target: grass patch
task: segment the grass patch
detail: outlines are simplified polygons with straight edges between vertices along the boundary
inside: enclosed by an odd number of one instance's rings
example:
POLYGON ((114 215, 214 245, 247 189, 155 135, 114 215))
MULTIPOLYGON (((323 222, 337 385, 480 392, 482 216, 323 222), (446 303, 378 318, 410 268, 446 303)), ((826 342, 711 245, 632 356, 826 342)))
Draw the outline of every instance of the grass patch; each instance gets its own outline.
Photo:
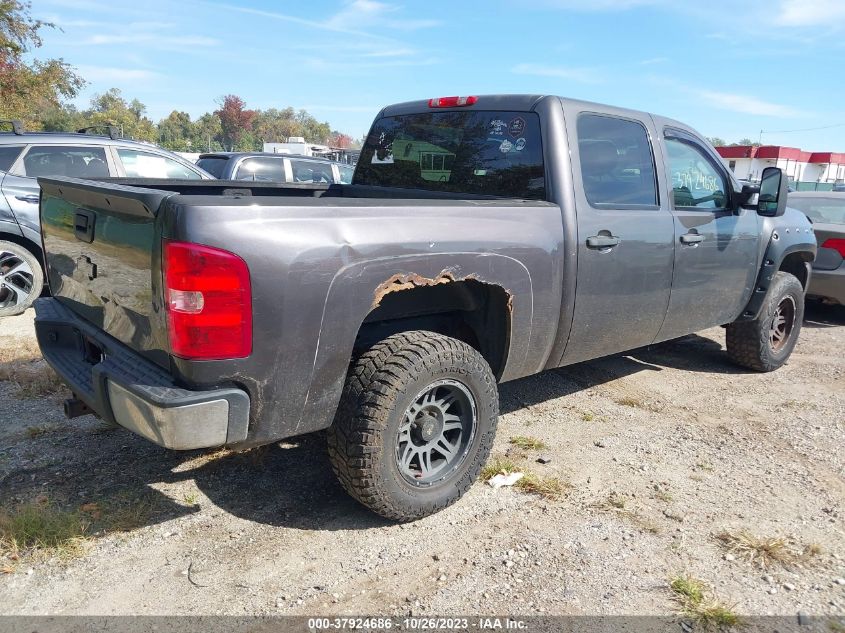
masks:
POLYGON ((675 600, 682 608, 682 614, 705 627, 714 626, 718 628, 732 627, 740 624, 740 618, 732 609, 714 597, 708 597, 710 591, 702 581, 685 575, 672 578, 669 583, 669 588, 675 600))
POLYGON ((58 424, 44 424, 30 427, 27 428, 25 432, 28 438, 33 439, 55 432, 62 430, 65 426, 58 424))
POLYGON ((149 518, 157 509, 157 499, 152 493, 136 497, 121 496, 108 502, 103 511, 104 517, 101 522, 102 527, 109 532, 127 532, 148 524, 149 518))
POLYGON ((16 560, 25 555, 58 556, 62 558, 69 558, 80 555, 84 548, 85 537, 90 523, 82 512, 61 510, 53 506, 45 497, 38 500, 20 505, 11 510, 0 510, 0 552, 11 560, 16 560))
POLYGON ((64 389, 64 385, 55 373, 43 359, 37 345, 28 341, 5 346, 0 352, 0 381, 12 382, 17 388, 16 396, 23 398, 37 398, 58 393, 64 389))
POLYGON ((500 456, 493 456, 482 469, 480 476, 483 482, 492 478, 498 474, 510 474, 521 470, 518 464, 514 461, 506 457, 500 456))
POLYGON ((184 495, 184 502, 188 505, 193 506, 197 505, 198 501, 198 495, 195 493, 189 493, 184 495))
POLYGON ((555 477, 540 477, 534 473, 530 472, 526 472, 523 477, 515 485, 518 489, 550 499, 557 499, 564 495, 569 485, 555 477))
POLYGON ((594 420, 595 416, 592 412, 588 411, 583 411, 581 414, 581 419, 586 422, 590 422, 594 420))
POLYGON ((800 562, 803 558, 813 556, 809 547, 800 553, 790 549, 787 539, 783 537, 759 537, 746 530, 726 531, 718 533, 715 537, 718 543, 726 550, 737 557, 762 568, 766 568, 777 563, 787 566, 796 562, 800 562))
POLYGON ((540 439, 528 436, 515 436, 510 438, 509 443, 519 448, 527 450, 540 450, 545 448, 548 446, 540 439))

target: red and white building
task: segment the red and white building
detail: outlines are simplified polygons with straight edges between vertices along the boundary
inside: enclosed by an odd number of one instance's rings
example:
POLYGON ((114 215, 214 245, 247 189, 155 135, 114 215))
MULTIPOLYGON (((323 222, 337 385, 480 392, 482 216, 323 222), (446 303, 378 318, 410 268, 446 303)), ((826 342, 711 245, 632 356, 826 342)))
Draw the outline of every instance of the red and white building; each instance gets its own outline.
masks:
POLYGON ((759 181, 764 167, 775 166, 781 168, 791 181, 839 184, 845 182, 845 153, 823 152, 809 152, 796 148, 781 146, 723 146, 715 148, 724 162, 739 179, 759 181))

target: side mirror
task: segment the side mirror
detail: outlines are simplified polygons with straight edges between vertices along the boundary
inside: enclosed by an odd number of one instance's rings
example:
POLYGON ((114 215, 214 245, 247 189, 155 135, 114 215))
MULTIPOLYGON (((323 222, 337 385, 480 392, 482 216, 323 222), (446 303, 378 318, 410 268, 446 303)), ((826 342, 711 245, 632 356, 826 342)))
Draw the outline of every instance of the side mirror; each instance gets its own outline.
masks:
POLYGON ((758 200, 758 214, 765 216, 774 217, 782 216, 785 212, 787 199, 788 187, 787 179, 785 178, 781 169, 774 167, 768 167, 763 170, 762 175, 758 200))

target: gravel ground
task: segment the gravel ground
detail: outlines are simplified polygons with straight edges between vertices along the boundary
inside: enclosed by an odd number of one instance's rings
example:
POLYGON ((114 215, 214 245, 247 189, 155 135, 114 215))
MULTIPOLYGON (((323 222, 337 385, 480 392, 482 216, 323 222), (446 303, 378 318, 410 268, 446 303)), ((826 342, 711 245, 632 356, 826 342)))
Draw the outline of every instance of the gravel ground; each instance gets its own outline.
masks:
MULTIPOLYGON (((501 386, 502 415, 495 452, 523 461, 535 474, 558 478, 567 484, 565 496, 550 500, 512 488, 495 489, 478 482, 455 507, 415 523, 400 525, 381 520, 347 497, 332 476, 319 433, 241 455, 228 452, 167 452, 121 429, 111 429, 91 417, 65 421, 60 408, 62 396, 22 399, 15 384, 0 381, 0 507, 8 510, 44 495, 57 507, 86 510, 93 522, 82 554, 72 558, 22 556, 0 576, 0 601, 6 614, 448 614, 465 613, 562 614, 671 614, 679 610, 666 586, 670 578, 684 572, 704 580, 718 598, 741 614, 845 614, 845 450, 845 309, 813 305, 790 364, 770 375, 751 374, 732 367, 724 356, 724 331, 718 328, 635 353, 581 364, 501 386), (821 552, 763 568, 725 550, 714 536, 726 530, 784 539, 794 552, 812 546, 821 552), (534 436, 549 445, 547 449, 518 451, 508 443, 513 436, 534 436)), ((32 313, 0 321, 0 346, 20 345, 32 338, 32 313)))

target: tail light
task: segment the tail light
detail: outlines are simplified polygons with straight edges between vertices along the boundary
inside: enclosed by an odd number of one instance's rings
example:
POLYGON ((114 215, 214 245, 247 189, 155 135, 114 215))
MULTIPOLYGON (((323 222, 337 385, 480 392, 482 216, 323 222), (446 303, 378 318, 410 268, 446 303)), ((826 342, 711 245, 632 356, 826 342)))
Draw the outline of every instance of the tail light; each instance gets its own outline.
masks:
POLYGON ((821 246, 823 248, 829 248, 835 250, 845 259, 845 239, 841 238, 830 238, 825 241, 821 246))
POLYGON ((463 97, 454 96, 450 97, 431 98, 428 104, 430 108, 442 108, 473 105, 477 102, 478 98, 477 96, 469 96, 463 97))
POLYGON ((172 353, 182 358, 203 360, 241 358, 249 356, 252 350, 252 303, 249 270, 243 259, 228 251, 197 244, 165 240, 163 252, 164 286, 169 339, 172 353))

